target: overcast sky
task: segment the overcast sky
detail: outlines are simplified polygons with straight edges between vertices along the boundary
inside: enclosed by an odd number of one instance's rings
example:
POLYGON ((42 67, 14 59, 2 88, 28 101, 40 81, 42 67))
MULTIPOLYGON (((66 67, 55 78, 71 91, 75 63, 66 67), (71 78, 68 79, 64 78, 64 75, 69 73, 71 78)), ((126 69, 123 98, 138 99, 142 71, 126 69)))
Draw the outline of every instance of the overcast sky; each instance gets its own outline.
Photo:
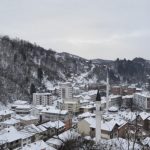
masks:
POLYGON ((18 37, 28 41, 35 42, 39 45, 45 48, 51 48, 59 52, 63 51, 78 55, 89 59, 94 58, 110 59, 123 58, 131 59, 135 57, 143 57, 150 60, 150 0, 0 0, 0 35, 8 35, 11 37, 18 37))

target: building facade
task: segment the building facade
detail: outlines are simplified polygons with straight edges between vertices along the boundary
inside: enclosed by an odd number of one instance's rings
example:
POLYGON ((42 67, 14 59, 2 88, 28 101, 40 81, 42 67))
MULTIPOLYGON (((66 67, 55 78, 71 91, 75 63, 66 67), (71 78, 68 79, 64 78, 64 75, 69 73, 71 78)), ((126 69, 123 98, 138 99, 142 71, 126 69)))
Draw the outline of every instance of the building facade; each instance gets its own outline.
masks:
POLYGON ((150 94, 148 93, 135 93, 133 99, 133 104, 139 108, 139 109, 144 110, 150 110, 150 94))
POLYGON ((68 83, 61 83, 60 86, 59 95, 61 98, 61 99, 65 100, 74 98, 73 97, 73 89, 71 83, 67 82, 68 83))
POLYGON ((52 97, 51 93, 33 93, 33 105, 44 105, 44 106, 48 105, 52 105, 53 103, 53 95, 52 97))

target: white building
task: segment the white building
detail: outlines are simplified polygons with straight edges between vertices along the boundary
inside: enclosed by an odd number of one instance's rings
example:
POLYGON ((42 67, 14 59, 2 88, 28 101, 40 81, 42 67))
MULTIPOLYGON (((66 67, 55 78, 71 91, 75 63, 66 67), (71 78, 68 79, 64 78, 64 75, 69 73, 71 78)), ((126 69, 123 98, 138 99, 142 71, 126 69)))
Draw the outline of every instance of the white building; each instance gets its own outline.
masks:
POLYGON ((15 108, 15 110, 14 110, 16 114, 18 114, 22 116, 29 115, 32 107, 30 106, 32 105, 16 105, 15 108))
POLYGON ((41 120, 42 122, 53 121, 58 121, 58 120, 62 121, 65 125, 65 129, 69 129, 72 125, 72 121, 70 120, 72 120, 68 111, 66 110, 62 110, 54 108, 50 107, 52 108, 47 108, 41 111, 41 120))
POLYGON ((3 121, 11 119, 11 118, 14 114, 14 112, 10 110, 1 110, 0 113, 0 122, 3 121))
POLYGON ((74 100, 64 101, 64 109, 69 111, 71 113, 75 114, 79 113, 80 106, 80 102, 79 99, 74 99, 76 98, 72 99, 74 100))
POLYGON ((53 95, 52 97, 51 93, 33 93, 33 105, 45 105, 43 106, 48 105, 52 105, 53 103, 53 95))
POLYGON ((46 108, 41 111, 42 119, 43 122, 50 121, 55 121, 59 120, 64 121, 68 119, 69 117, 68 116, 68 112, 69 111, 65 110, 56 109, 52 107, 50 108, 46 108))
POLYGON ((10 119, 3 122, 0 122, 0 129, 8 128, 12 126, 13 126, 17 129, 20 129, 21 124, 20 126, 20 121, 13 118, 10 119))
POLYGON ((71 83, 67 82, 65 83, 61 83, 60 85, 60 89, 59 94, 61 98, 61 99, 65 100, 63 99, 72 99, 73 97, 73 89, 71 83))
POLYGON ((147 92, 143 93, 135 93, 133 99, 133 104, 135 104, 139 109, 146 110, 150 110, 150 93, 145 93, 147 92))

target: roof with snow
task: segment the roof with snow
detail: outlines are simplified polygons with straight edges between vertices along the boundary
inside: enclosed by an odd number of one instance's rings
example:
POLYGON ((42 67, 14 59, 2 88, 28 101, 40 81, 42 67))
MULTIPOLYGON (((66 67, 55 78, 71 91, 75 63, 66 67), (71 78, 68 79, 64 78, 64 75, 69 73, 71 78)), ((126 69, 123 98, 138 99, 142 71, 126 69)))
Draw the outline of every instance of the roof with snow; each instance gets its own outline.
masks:
POLYGON ((45 113, 56 114, 66 115, 68 112, 68 110, 64 110, 53 108, 48 109, 50 108, 48 108, 46 108, 42 110, 41 113, 45 113))
POLYGON ((10 142, 21 139, 22 136, 20 134, 14 127, 8 127, 10 128, 5 128, 0 134, 0 145, 4 144, 5 143, 10 142))
POLYGON ((2 124, 13 125, 19 123, 20 121, 13 118, 10 119, 2 122, 0 122, 0 124, 2 124))
POLYGON ((141 112, 139 115, 142 119, 143 120, 144 120, 150 117, 150 113, 145 112, 141 112))
POLYGON ((118 108, 114 106, 113 106, 109 108, 108 111, 113 112, 117 112, 118 110, 118 108))
POLYGON ((49 139, 49 140, 46 141, 47 144, 52 145, 50 144, 60 146, 63 142, 67 141, 67 140, 76 138, 80 136, 81 135, 73 130, 68 130, 64 132, 58 135, 58 136, 59 137, 55 136, 54 137, 49 139))
POLYGON ((14 112, 10 110, 1 110, 0 113, 0 115, 4 115, 13 114, 14 112))
MULTIPOLYGON (((125 121, 120 119, 121 120, 117 119, 112 119, 111 121, 105 122, 101 122, 101 130, 110 131, 112 131, 115 126, 116 125, 120 126, 126 123, 125 121)), ((91 128, 96 128, 96 119, 94 118, 84 118, 86 119, 83 119, 89 123, 91 128)))
POLYGON ((21 149, 23 150, 56 150, 56 149, 52 147, 47 144, 42 140, 38 140, 40 141, 37 141, 33 143, 26 145, 21 149))
POLYGON ((34 120, 38 120, 38 117, 36 117, 31 115, 27 115, 23 117, 21 117, 21 120, 27 121, 34 120))
POLYGON ((18 105, 23 105, 28 104, 28 101, 18 100, 16 100, 16 102, 15 100, 13 104, 18 105))
POLYGON ((81 114, 77 117, 80 118, 81 118, 94 117, 95 115, 95 114, 88 112, 86 112, 81 114))
POLYGON ((62 121, 58 121, 52 122, 50 121, 41 125, 46 128, 57 128, 58 129, 64 127, 65 125, 62 121))

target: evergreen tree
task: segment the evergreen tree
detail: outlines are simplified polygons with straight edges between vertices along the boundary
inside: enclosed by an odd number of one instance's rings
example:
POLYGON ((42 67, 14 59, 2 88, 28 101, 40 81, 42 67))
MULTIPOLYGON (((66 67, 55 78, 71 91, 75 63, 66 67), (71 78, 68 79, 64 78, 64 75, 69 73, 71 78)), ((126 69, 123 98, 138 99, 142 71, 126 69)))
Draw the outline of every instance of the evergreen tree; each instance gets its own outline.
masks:
POLYGON ((37 73, 38 78, 40 81, 41 82, 43 78, 43 73, 42 68, 38 68, 37 73))
POLYGON ((36 89, 34 84, 32 83, 30 87, 30 94, 32 97, 32 94, 36 92, 36 89))

